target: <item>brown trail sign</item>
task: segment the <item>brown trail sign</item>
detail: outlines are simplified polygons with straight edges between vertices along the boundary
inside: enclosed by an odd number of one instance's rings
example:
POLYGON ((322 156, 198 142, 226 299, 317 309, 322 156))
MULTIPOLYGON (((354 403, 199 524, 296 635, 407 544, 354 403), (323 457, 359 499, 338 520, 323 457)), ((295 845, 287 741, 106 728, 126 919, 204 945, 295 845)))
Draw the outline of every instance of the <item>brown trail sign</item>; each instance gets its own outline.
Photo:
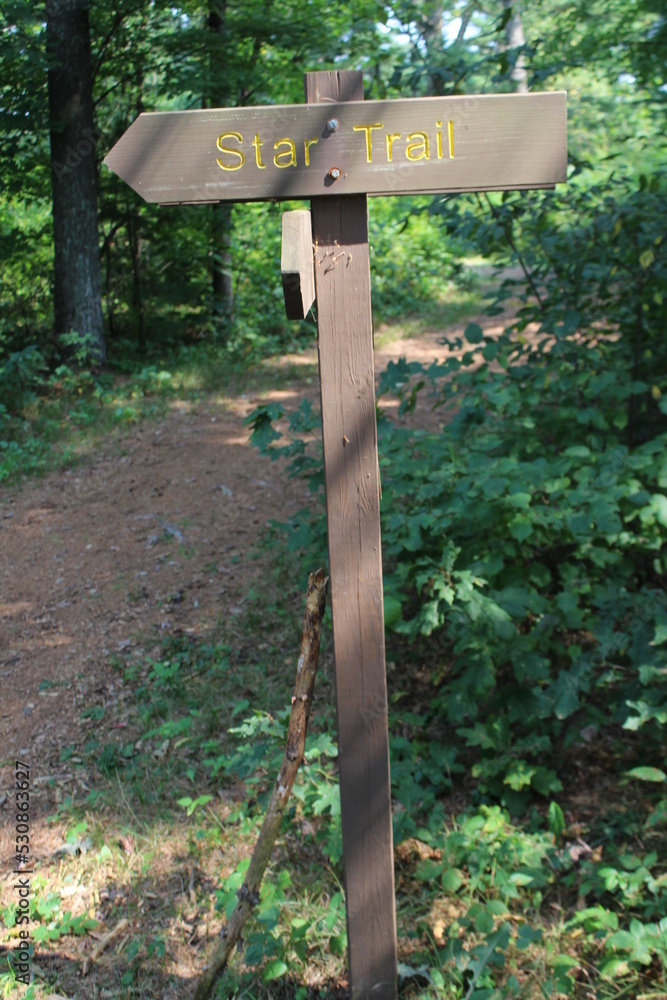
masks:
POLYGON ((312 249, 314 262, 334 642, 344 864, 351 996, 355 1000, 396 1000, 397 959, 380 534, 379 479, 376 433, 367 195, 492 190, 551 187, 566 178, 566 95, 562 93, 436 98, 364 102, 361 72, 341 71, 306 74, 306 105, 141 114, 104 161, 149 202, 174 203, 311 198, 312 237, 305 212, 284 224, 283 278, 289 315, 301 316, 312 302, 312 249))
POLYGON ((321 195, 433 193, 547 187, 566 177, 566 94, 556 93, 476 96, 341 102, 340 97, 310 104, 140 114, 104 161, 147 201, 164 204, 309 198, 321 195))

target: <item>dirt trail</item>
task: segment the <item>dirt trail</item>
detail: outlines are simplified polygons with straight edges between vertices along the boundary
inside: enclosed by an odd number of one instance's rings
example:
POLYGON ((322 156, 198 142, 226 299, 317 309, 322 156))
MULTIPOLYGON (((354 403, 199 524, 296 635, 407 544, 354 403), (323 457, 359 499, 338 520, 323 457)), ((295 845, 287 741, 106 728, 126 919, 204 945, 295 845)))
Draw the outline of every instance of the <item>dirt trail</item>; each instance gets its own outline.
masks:
POLYGON ((254 568, 245 557, 260 529, 271 517, 284 517, 304 494, 303 484, 277 482, 276 467, 249 448, 242 418, 248 406, 237 405, 227 414, 211 407, 194 412, 181 406, 158 425, 147 423, 104 454, 70 472, 52 474, 14 495, 5 495, 0 504, 0 571, 2 575, 0 678, 2 697, 0 728, 4 759, 29 754, 38 773, 55 765, 61 746, 77 742, 81 708, 95 703, 112 706, 116 692, 109 658, 127 652, 135 641, 150 642, 150 635, 205 633, 221 615, 238 614, 254 568))
MULTIPOLYGON (((304 396, 317 399, 316 381, 297 377, 274 392, 191 406, 179 401, 161 423, 146 422, 75 469, 26 482, 21 491, 0 491, 0 857, 5 864, 10 852, 9 798, 14 758, 27 758, 32 764, 36 814, 40 813, 39 786, 62 770, 62 749, 81 746, 94 728, 97 735, 113 728, 119 697, 118 673, 110 668, 112 657, 128 657, 136 646, 147 652, 166 634, 203 635, 222 618, 241 614, 244 599, 261 564, 247 558, 264 525, 273 518, 283 519, 306 502, 307 489, 248 445, 249 433, 241 421, 260 402, 276 398, 290 405, 304 396), (102 723, 80 718, 82 710, 104 705, 102 723)), ((377 374, 400 355, 426 363, 446 353, 440 332, 390 342, 376 352, 377 374)), ((304 372, 316 362, 315 350, 297 359, 304 372)), ((410 419, 431 425, 434 415, 419 411, 410 419)), ((501 329, 499 321, 482 320, 487 330, 501 329)))

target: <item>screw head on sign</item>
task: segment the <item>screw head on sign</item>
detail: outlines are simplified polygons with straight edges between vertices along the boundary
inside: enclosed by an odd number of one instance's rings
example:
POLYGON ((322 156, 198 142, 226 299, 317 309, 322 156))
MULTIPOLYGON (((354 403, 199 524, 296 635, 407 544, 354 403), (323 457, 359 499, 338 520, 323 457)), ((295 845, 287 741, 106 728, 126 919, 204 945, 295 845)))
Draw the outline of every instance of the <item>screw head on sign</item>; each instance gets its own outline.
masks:
POLYGON ((333 118, 327 122, 327 128, 329 132, 334 132, 338 129, 339 123, 337 119, 333 118))
POLYGON ((341 175, 341 170, 337 167, 332 167, 328 172, 328 176, 333 180, 337 180, 341 175))

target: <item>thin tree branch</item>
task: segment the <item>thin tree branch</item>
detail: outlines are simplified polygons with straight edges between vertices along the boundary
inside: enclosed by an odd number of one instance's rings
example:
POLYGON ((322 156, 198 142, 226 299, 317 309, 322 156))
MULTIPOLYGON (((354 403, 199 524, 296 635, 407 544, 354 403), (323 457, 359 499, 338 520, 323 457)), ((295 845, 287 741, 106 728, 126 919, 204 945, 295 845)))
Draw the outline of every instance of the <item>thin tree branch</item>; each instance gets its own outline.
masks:
POLYGON ((111 240, 117 231, 125 225, 126 221, 127 220, 123 219, 114 224, 108 233, 104 235, 104 240, 100 252, 101 254, 105 253, 109 247, 111 240))
POLYGON ((461 25, 456 37, 455 42, 458 43, 463 42, 465 34, 470 21, 470 16, 463 16, 461 20, 461 25))
MULTIPOLYGON (((113 19, 111 27, 102 41, 99 47, 96 59, 94 61, 92 70, 93 82, 95 80, 104 60, 105 55, 110 42, 125 18, 126 14, 122 10, 117 10, 113 19)), ((135 12, 133 11, 128 11, 127 16, 135 12)), ((139 10, 139 3, 135 9, 139 10)))
POLYGON ((302 639, 286 745, 282 764, 244 882, 237 894, 239 900, 221 936, 208 966, 202 974, 194 994, 194 1000, 207 1000, 219 975, 223 972, 252 910, 259 900, 259 888, 273 848, 300 764, 303 759, 306 735, 318 660, 322 620, 325 608, 327 579, 323 569, 309 575, 302 639))
POLYGON ((491 201, 488 194, 485 191, 485 198, 494 218, 498 220, 504 229, 507 241, 517 258, 526 279, 538 303, 541 310, 544 311, 545 307, 532 275, 524 261, 523 257, 516 245, 508 228, 499 218, 499 214, 496 208, 491 201))

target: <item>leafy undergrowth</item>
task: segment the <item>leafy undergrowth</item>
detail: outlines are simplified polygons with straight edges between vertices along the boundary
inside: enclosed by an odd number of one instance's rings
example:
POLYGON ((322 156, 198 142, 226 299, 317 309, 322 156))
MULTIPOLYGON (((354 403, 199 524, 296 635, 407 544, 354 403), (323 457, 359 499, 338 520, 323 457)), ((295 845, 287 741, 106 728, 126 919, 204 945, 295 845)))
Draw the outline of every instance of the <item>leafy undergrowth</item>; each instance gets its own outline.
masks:
MULTIPOLYGON (((108 370, 95 367, 89 339, 73 333, 63 337, 59 344, 32 345, 0 357, 0 484, 7 485, 77 463, 110 435, 146 420, 162 419, 173 405, 223 397, 227 393, 275 388, 276 382, 305 374, 301 364, 292 372, 283 355, 312 349, 317 336, 312 318, 271 336, 261 336, 251 323, 240 320, 227 331, 226 339, 211 337, 204 342, 184 335, 182 331, 155 343, 142 356, 130 342, 114 344, 108 370), (280 370, 276 371, 276 359, 280 359, 280 370)), ((423 277, 424 287, 414 287, 408 260, 394 261, 391 280, 386 283, 392 294, 378 292, 383 315, 393 321, 408 310, 420 316, 384 332, 386 339, 397 338, 431 323, 442 328, 476 312, 479 307, 479 281, 473 271, 458 264, 458 285, 441 280, 447 254, 441 254, 423 277)), ((423 220, 417 214, 413 225, 423 228, 423 220)), ((393 229, 390 223, 384 239, 389 240, 393 229)))
MULTIPOLYGON (((419 860, 399 900, 406 996, 446 996, 476 1000, 507 996, 664 997, 667 959, 666 776, 664 729, 667 719, 667 602, 665 544, 667 537, 667 389, 663 326, 665 272, 655 215, 659 185, 624 181, 614 198, 593 190, 578 193, 581 227, 576 236, 586 269, 563 273, 550 262, 567 254, 571 231, 558 229, 559 201, 545 199, 535 227, 528 196, 503 196, 491 213, 504 240, 509 236, 532 290, 506 279, 488 312, 497 316, 506 297, 519 294, 522 307, 500 336, 470 322, 444 362, 427 366, 401 359, 384 373, 380 390, 398 397, 397 417, 379 417, 385 605, 390 657, 392 777, 397 845, 412 841, 419 860), (618 264, 617 235, 627 229, 635 235, 647 273, 638 281, 609 280, 618 264), (425 395, 442 418, 436 430, 422 429, 410 416, 425 395), (637 225, 638 205, 647 217, 637 225)), ((319 416, 305 403, 288 415, 276 404, 261 407, 249 418, 260 450, 289 460, 292 473, 321 488, 321 452, 314 430, 319 416)), ((320 507, 275 528, 292 550, 322 559, 326 536, 320 507)), ((485 228, 470 212, 470 227, 485 228)))
POLYGON ((0 484, 10 485, 27 477, 70 466, 92 451, 102 437, 117 429, 124 429, 146 419, 159 419, 165 415, 171 402, 183 388, 181 380, 167 371, 148 365, 129 380, 103 372, 79 371, 63 366, 47 377, 42 369, 43 360, 36 350, 28 349, 0 368, 0 411, 0 484))
MULTIPOLYGON (((240 888, 284 746, 300 620, 293 606, 268 605, 258 596, 237 633, 207 644, 183 638, 166 641, 158 659, 116 660, 112 666, 123 677, 124 709, 113 730, 101 730, 84 746, 65 750, 92 789, 83 805, 64 800, 53 822, 64 823, 68 834, 59 856, 40 865, 30 910, 40 974, 28 996, 47 997, 54 991, 70 997, 187 997, 240 888), (129 922, 83 980, 79 974, 84 953, 125 918, 129 922), (257 644, 259 618, 274 640, 257 644)), ((520 818, 498 804, 470 774, 471 760, 458 761, 423 704, 433 678, 426 671, 411 672, 407 687, 396 664, 390 672, 392 762, 401 997, 482 1000, 510 997, 618 998, 664 996, 667 955, 667 892, 664 775, 658 770, 630 767, 635 751, 620 743, 581 738, 563 760, 564 789, 556 795, 535 798, 520 818)), ((257 1000, 346 997, 344 909, 330 649, 325 640, 306 757, 252 923, 216 995, 257 1000)), ((1 913, 11 942, 16 933, 14 906, 1 913)), ((5 996, 16 995, 8 972, 0 980, 5 996)))
MULTIPOLYGON (((70 335, 70 346, 76 348, 73 358, 54 367, 48 364, 48 352, 32 347, 13 353, 0 364, 0 484, 11 485, 32 476, 69 466, 92 454, 101 441, 107 442, 114 431, 122 431, 143 421, 163 419, 171 407, 208 398, 213 392, 223 395, 232 381, 246 380, 243 367, 231 348, 182 345, 156 352, 154 358, 124 357, 122 351, 110 369, 103 371, 91 366, 85 340, 70 335)), ((262 383, 262 370, 252 373, 256 384, 262 383)))

